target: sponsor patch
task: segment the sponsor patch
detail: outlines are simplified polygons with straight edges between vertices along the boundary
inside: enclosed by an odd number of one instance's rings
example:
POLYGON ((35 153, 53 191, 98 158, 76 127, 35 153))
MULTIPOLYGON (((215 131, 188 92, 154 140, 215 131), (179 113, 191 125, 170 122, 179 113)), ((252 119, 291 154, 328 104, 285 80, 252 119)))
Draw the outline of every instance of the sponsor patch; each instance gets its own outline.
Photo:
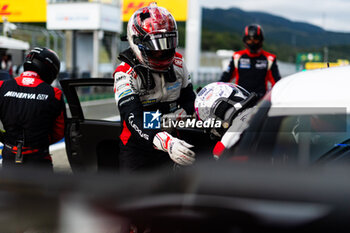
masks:
POLYGON ((38 94, 36 99, 39 100, 47 100, 48 99, 48 95, 44 94, 38 94))
POLYGON ((119 85, 116 90, 117 90, 117 92, 123 91, 122 90, 127 88, 131 86, 130 85, 129 83, 126 83, 119 85))
POLYGON ((142 101, 142 105, 145 106, 150 105, 156 103, 157 100, 155 99, 148 99, 150 100, 146 100, 142 101))
POLYGON ((140 137, 144 138, 145 140, 149 140, 149 135, 145 133, 140 129, 139 128, 134 122, 134 118, 135 118, 133 113, 130 113, 130 116, 128 118, 129 123, 132 128, 138 133, 140 137))
POLYGON ((33 93, 28 93, 12 91, 9 91, 3 96, 6 97, 21 99, 36 100, 46 100, 48 99, 48 95, 46 94, 37 94, 37 95, 33 93))
POLYGON ((246 69, 250 69, 251 65, 250 63, 250 59, 245 58, 241 58, 239 62, 239 68, 246 69))
POLYGON ((165 88, 169 91, 170 90, 173 90, 179 88, 181 84, 179 83, 181 82, 175 82, 174 84, 167 87, 165 88))
POLYGON ((267 67, 267 61, 265 60, 257 60, 256 63, 255 67, 258 69, 266 69, 267 67))
POLYGON ((128 78, 128 76, 124 75, 119 76, 115 77, 115 82, 119 82, 121 80, 127 80, 128 78))
POLYGON ((129 89, 125 91, 124 90, 121 94, 120 93, 118 97, 121 98, 128 95, 132 94, 134 92, 130 89, 129 89))
POLYGON ((37 73, 30 71, 26 71, 22 73, 22 76, 32 77, 36 77, 39 75, 37 73))
POLYGON ((207 90, 208 89, 204 87, 205 88, 201 88, 203 89, 196 95, 198 96, 202 96, 207 90))
POLYGON ((119 106, 121 106, 135 99, 134 98, 133 96, 132 96, 128 98, 119 103, 119 106))
POLYGON ((35 79, 33 78, 23 78, 22 80, 22 84, 28 86, 29 85, 33 85, 35 81, 35 79))
POLYGON ((183 61, 180 59, 176 59, 175 57, 174 61, 174 65, 175 65, 181 68, 183 67, 183 61))

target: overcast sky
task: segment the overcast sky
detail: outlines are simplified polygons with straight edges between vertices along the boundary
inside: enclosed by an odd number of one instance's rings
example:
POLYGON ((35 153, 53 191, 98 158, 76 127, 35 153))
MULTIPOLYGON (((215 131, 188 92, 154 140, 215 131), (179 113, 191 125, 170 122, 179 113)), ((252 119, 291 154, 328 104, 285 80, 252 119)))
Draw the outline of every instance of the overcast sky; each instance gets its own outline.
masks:
POLYGON ((293 21, 298 21, 307 22, 321 27, 327 30, 343 32, 350 32, 350 0, 199 0, 204 7, 211 8, 217 7, 222 8, 236 7, 246 11, 261 11, 284 17, 293 21))

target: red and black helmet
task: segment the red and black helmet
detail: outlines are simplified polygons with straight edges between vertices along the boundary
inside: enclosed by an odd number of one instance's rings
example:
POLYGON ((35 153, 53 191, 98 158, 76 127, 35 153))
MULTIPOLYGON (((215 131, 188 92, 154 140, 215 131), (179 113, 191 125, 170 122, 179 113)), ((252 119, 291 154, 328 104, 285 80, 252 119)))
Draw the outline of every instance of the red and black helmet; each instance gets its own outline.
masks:
POLYGON ((175 50, 178 44, 178 34, 176 22, 172 15, 164 8, 158 7, 155 3, 151 3, 148 7, 145 7, 138 10, 132 15, 128 23, 127 30, 127 38, 131 48, 139 61, 148 68, 157 71, 166 71, 173 62, 175 54, 175 50))
POLYGON ((256 24, 252 24, 245 27, 243 37, 243 42, 244 42, 246 47, 250 50, 251 53, 257 53, 262 47, 262 46, 264 39, 264 35, 263 30, 261 26, 256 24))
POLYGON ((33 49, 27 54, 23 64, 24 71, 34 71, 38 73, 41 79, 47 83, 51 84, 56 78, 60 70, 60 61, 57 54, 52 50, 47 48, 43 48, 37 47, 33 49))

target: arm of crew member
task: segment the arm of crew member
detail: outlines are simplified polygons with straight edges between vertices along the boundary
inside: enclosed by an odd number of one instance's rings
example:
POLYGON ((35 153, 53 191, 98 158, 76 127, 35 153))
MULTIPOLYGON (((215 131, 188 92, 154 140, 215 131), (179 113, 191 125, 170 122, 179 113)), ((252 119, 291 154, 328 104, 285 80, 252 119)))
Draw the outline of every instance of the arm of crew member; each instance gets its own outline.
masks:
POLYGON ((63 99, 60 100, 61 110, 57 117, 55 118, 51 134, 50 133, 49 137, 50 145, 59 141, 64 137, 65 125, 65 117, 66 115, 65 110, 65 106, 63 100, 63 99))
POLYGON ((271 67, 271 74, 270 79, 269 81, 271 82, 271 86, 274 86, 275 83, 281 79, 280 73, 278 68, 277 61, 276 59, 275 59, 271 67))

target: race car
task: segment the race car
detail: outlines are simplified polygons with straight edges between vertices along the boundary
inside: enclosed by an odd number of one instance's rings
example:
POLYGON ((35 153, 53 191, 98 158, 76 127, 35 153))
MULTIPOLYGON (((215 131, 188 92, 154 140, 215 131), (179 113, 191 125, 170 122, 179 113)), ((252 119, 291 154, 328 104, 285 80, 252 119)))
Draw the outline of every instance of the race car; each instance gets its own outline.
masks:
POLYGON ((300 72, 280 80, 254 110, 249 122, 249 126, 243 133, 239 141, 229 150, 224 154, 234 160, 235 156, 241 159, 267 162, 273 164, 289 164, 306 166, 320 164, 344 163, 349 160, 350 144, 350 92, 348 91, 350 66, 300 72))

